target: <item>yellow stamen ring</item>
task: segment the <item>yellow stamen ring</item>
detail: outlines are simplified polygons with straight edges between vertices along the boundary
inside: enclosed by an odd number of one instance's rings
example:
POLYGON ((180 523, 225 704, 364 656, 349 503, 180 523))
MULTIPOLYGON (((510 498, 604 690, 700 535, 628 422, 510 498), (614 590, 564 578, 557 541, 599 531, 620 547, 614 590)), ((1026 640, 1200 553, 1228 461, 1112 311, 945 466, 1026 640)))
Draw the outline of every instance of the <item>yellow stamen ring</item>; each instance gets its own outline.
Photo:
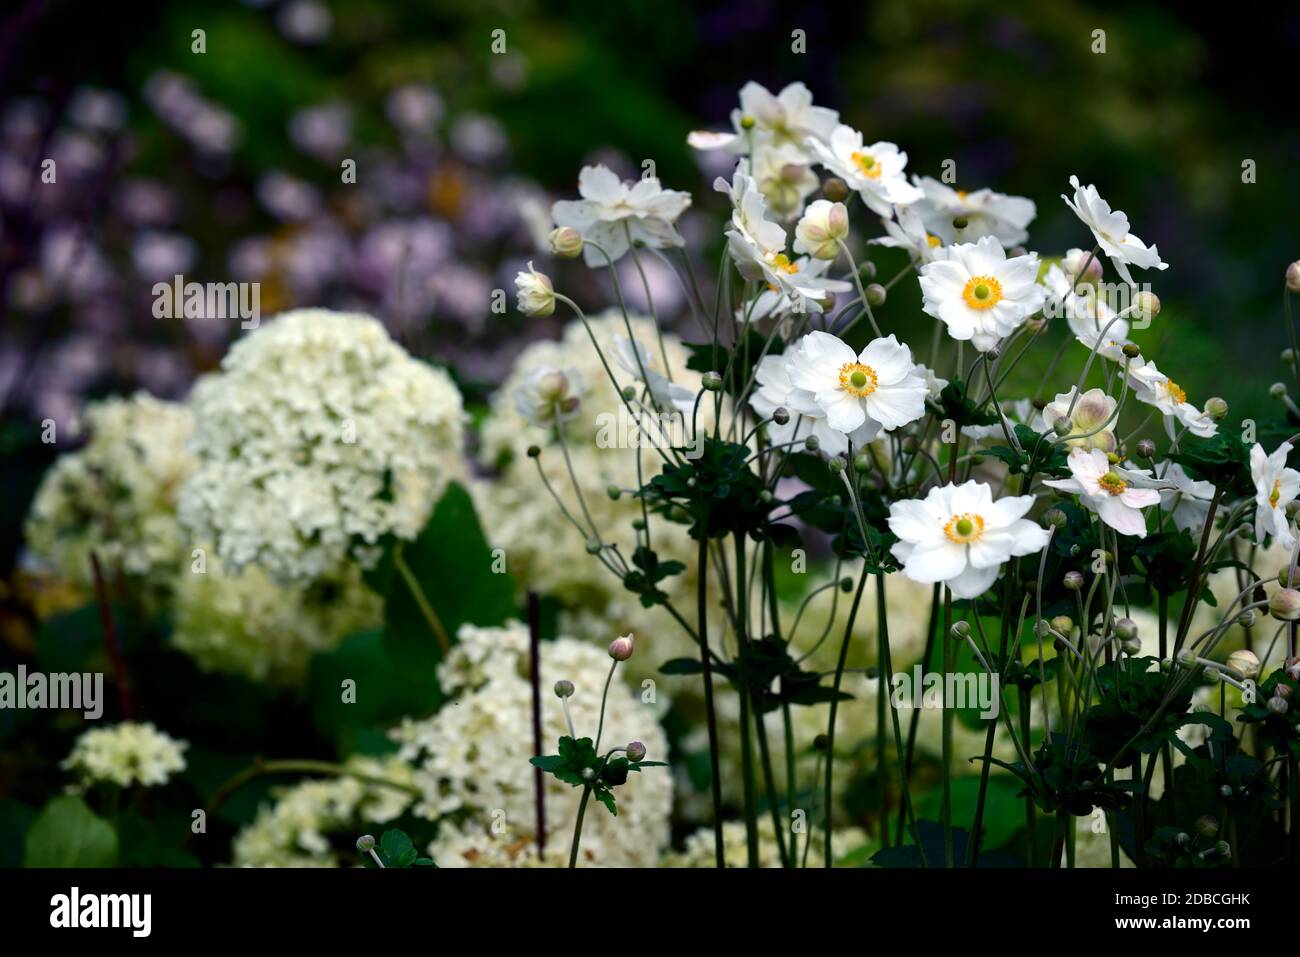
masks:
POLYGON ((985 523, 981 515, 970 513, 964 513, 952 517, 945 526, 944 531, 947 538, 954 543, 961 544, 967 544, 979 540, 983 534, 985 523))
POLYGON ((858 398, 862 398, 870 395, 876 391, 878 384, 878 376, 874 369, 859 362, 843 363, 839 371, 839 378, 840 388, 858 398))
POLYGON ((974 276, 966 284, 962 293, 962 297, 968 306, 977 310, 986 310, 996 305, 1003 298, 1002 285, 996 278, 988 276, 974 276))

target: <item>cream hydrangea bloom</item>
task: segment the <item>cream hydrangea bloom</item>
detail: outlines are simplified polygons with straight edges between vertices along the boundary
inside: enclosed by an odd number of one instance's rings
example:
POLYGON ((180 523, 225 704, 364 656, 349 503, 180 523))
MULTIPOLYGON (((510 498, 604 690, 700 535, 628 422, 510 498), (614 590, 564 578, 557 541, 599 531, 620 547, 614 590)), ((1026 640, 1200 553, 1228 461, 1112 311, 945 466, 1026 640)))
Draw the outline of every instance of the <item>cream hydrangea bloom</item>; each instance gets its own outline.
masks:
MULTIPOLYGON (((714 829, 710 825, 687 836, 683 849, 665 854, 660 866, 670 868, 712 868, 716 865, 714 829)), ((742 868, 747 866, 747 833, 744 821, 728 821, 723 823, 723 842, 727 868, 742 868)), ((761 868, 781 867, 780 852, 770 816, 761 816, 758 822, 758 861, 761 868)), ((833 832, 833 846, 837 855, 842 856, 871 843, 866 832, 859 828, 846 828, 833 832)), ((802 861, 805 842, 810 835, 814 838, 814 845, 809 852, 807 862, 809 866, 821 866, 822 857, 821 832, 813 829, 800 837, 798 852, 802 861)))
MULTIPOLYGON (((445 817, 455 826, 443 827, 429 851, 442 868, 504 862, 525 864, 534 856, 534 807, 532 709, 527 628, 516 622, 501 628, 461 627, 456 646, 438 668, 442 688, 454 697, 429 719, 405 721, 390 734, 400 745, 399 758, 415 764, 424 793, 413 812, 437 820, 445 817)), ((673 780, 668 768, 653 768, 632 776, 616 793, 619 812, 616 819, 601 808, 585 817, 580 856, 584 863, 602 866, 651 866, 668 842, 673 780)), ((564 637, 541 645, 544 747, 550 752, 558 738, 569 733, 561 702, 549 691, 560 678, 570 680, 577 689, 568 704, 579 737, 595 736, 603 687, 611 666, 608 653, 588 643, 564 637)), ((617 678, 610 686, 601 751, 636 740, 644 741, 650 760, 666 760, 669 746, 652 707, 642 703, 639 694, 617 678)), ((547 862, 559 867, 567 863, 567 854, 554 845, 572 833, 581 791, 547 776, 547 826, 553 842, 547 862)))
POLYGON ((147 597, 161 598, 162 582, 169 582, 189 554, 176 520, 175 508, 178 489, 194 468, 194 459, 184 448, 194 422, 186 407, 139 393, 130 398, 115 398, 89 404, 81 418, 90 440, 79 450, 60 457, 45 475, 27 518, 26 537, 31 550, 69 580, 89 588, 94 583, 89 555, 94 551, 109 576, 119 571, 146 587, 147 597))
POLYGON ((197 538, 213 542, 222 561, 234 571, 255 562, 279 582, 305 582, 327 576, 350 558, 366 566, 377 557, 379 539, 390 533, 409 540, 418 534, 448 479, 459 475, 464 414, 460 394, 448 375, 410 357, 373 317, 308 308, 283 314, 235 343, 223 361, 221 372, 200 382, 192 398, 196 422, 193 446, 199 460, 198 470, 182 490, 181 521, 197 538))
POLYGON ((183 753, 188 746, 186 741, 179 741, 160 731, 151 723, 126 721, 106 728, 93 728, 80 735, 61 767, 74 773, 81 788, 104 781, 125 788, 138 784, 146 787, 166 784, 172 775, 186 769, 183 753))
POLYGON ((214 555, 201 575, 187 569, 176 581, 171 642, 206 669, 242 675, 256 681, 292 687, 303 683, 312 654, 334 649, 347 634, 378 625, 382 620, 383 600, 366 586, 356 565, 343 568, 335 577, 302 586, 282 586, 271 579, 253 564, 238 572, 228 572, 214 555))
MULTIPOLYGON (((355 852, 355 839, 370 825, 383 825, 400 817, 414 799, 408 791, 348 776, 314 779, 272 790, 276 802, 260 808, 254 821, 241 830, 233 842, 233 864, 241 867, 333 867, 341 864, 340 851, 348 861, 355 852)), ((345 763, 350 771, 414 787, 417 774, 407 765, 393 757, 378 759, 354 757, 345 763)))

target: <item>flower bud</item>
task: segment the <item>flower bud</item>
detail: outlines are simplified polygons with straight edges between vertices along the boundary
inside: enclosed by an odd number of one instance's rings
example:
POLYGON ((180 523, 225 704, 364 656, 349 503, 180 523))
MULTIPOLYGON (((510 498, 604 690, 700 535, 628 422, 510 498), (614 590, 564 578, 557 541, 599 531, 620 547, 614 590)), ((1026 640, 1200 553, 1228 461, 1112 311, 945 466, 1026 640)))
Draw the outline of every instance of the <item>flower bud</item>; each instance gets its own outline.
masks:
POLYGON ((1213 838, 1217 836, 1219 832, 1219 821, 1211 815, 1206 814, 1197 819, 1194 825, 1194 828, 1200 836, 1207 838, 1213 838))
POLYGON ((1120 618, 1114 622, 1114 629, 1115 633, 1120 639, 1125 641, 1135 639, 1139 637, 1138 627, 1135 622, 1128 618, 1120 618))
POLYGON ((1292 566, 1288 565, 1280 569, 1277 578, 1278 583, 1284 587, 1300 587, 1300 566, 1292 566))
POLYGON ((1222 679, 1222 675, 1220 671, 1217 667, 1210 666, 1206 666, 1202 673, 1202 679, 1205 684, 1210 685, 1218 684, 1222 679))
POLYGON ((529 446, 526 451, 527 456, 534 459, 538 458, 541 453, 540 447, 534 444, 529 446))
POLYGON ((1292 263, 1287 267, 1285 275, 1287 289, 1291 292, 1300 294, 1300 260, 1292 263))
POLYGON ((634 635, 631 633, 619 637, 610 643, 608 650, 610 657, 618 661, 626 661, 632 657, 635 645, 634 635))
POLYGON ((1159 315, 1161 308, 1160 300, 1155 294, 1149 291, 1142 291, 1135 296, 1133 302, 1133 311, 1135 315, 1147 321, 1159 315))
POLYGON ((839 473, 845 471, 847 467, 847 461, 841 456, 835 456, 829 460, 827 464, 829 469, 833 473, 839 473))
POLYGON ((1252 678, 1259 674, 1261 667, 1260 659, 1250 650, 1241 649, 1233 652, 1228 657, 1226 663, 1228 668, 1245 678, 1252 678))
POLYGON ((1065 513, 1061 509, 1053 508, 1043 514, 1043 522, 1046 527, 1061 528, 1067 523, 1068 519, 1065 513))
POLYGON ((520 271, 514 280, 517 288, 517 308, 524 314, 531 317, 547 317, 555 312, 555 296, 551 281, 545 274, 537 272, 529 261, 527 271, 520 271))
POLYGON ((829 740, 826 734, 819 734, 814 737, 813 746, 816 751, 826 751, 829 745, 829 740))
POLYGON ((954 218, 952 222, 953 228, 959 231, 964 230, 968 227, 969 223, 967 217, 963 216, 959 216, 954 218))
POLYGON ((1135 359, 1140 357, 1140 348, 1134 343, 1125 343, 1121 350, 1124 356, 1130 359, 1135 359))
POLYGON ((1300 620, 1300 591, 1287 587, 1279 590, 1270 597, 1268 606, 1271 614, 1280 621, 1293 621, 1300 620))
POLYGON ((805 448, 809 451, 817 451, 820 446, 820 442, 816 435, 808 435, 804 442, 805 448))
POLYGON ((1275 382, 1269 387, 1268 394, 1273 398, 1281 398, 1287 395, 1287 388, 1285 384, 1281 382, 1275 382))
POLYGON ((879 306, 884 304, 887 298, 887 291, 883 285, 876 283, 872 283, 865 288, 865 292, 867 301, 871 306, 879 306))
POLYGON ((1195 652, 1185 648, 1179 651, 1175 657, 1178 664, 1183 667, 1189 668, 1193 667, 1197 664, 1195 652))
POLYGON ((1228 403, 1223 399, 1219 397, 1211 397, 1205 402, 1204 409, 1205 414, 1216 421, 1224 419, 1228 413, 1228 403))
POLYGON ((1142 649, 1142 645, 1140 639, 1136 638, 1126 639, 1121 641, 1121 648, 1124 653, 1130 657, 1135 657, 1141 653, 1142 649))
POLYGON ((830 261, 839 257, 840 243, 849 234, 849 222, 846 208, 842 203, 820 200, 812 203, 797 224, 795 229, 796 251, 802 251, 817 259, 830 261))
POLYGON ((1136 451, 1139 458, 1146 460, 1152 459, 1156 453, 1156 446, 1153 440, 1145 438, 1139 441, 1136 446, 1136 451))
POLYGON ((622 388, 621 394, 624 399, 630 402, 636 398, 637 391, 635 387, 636 386, 628 385, 622 388))
POLYGON ((363 853, 367 853, 373 850, 376 844, 376 840, 372 835, 366 834, 357 838, 356 843, 357 850, 363 853))
POLYGON ((709 371, 702 376, 701 383, 702 387, 707 391, 716 392, 721 391, 723 384, 722 376, 717 371, 709 371))
POLYGON ((772 418, 773 422, 779 425, 786 425, 790 420, 790 412, 784 407, 778 407, 773 411, 772 418))
POLYGON ((953 640, 960 641, 964 641, 970 634, 970 624, 963 619, 953 623, 950 630, 950 636, 953 640))
POLYGON ((845 577, 840 580, 839 585, 841 592, 848 593, 852 591, 854 586, 853 578, 845 577))
POLYGON ((1252 609, 1247 609, 1237 616, 1237 620, 1240 625, 1245 628, 1251 628, 1256 624, 1257 620, 1256 612, 1252 609))
POLYGON ((1071 591, 1078 591, 1082 589, 1084 585, 1084 576, 1076 570, 1071 570, 1065 574, 1062 580, 1063 587, 1071 591))
POLYGON ((562 699, 572 697, 575 692, 575 687, 573 683, 566 679, 561 679, 554 684, 554 692, 557 697, 562 699))
POLYGON ((1280 716, 1286 714, 1289 709, 1289 702, 1283 697, 1274 694, 1267 702, 1266 706, 1270 713, 1280 716))
POLYGON ((877 272, 875 264, 869 260, 864 260, 859 267, 859 275, 865 281, 870 281, 875 279, 877 272))
POLYGON ((621 498, 622 490, 619 486, 610 484, 607 488, 606 491, 609 498, 613 501, 617 501, 621 498))
POLYGON ((647 752, 646 745, 640 741, 631 741, 627 747, 627 757, 630 762, 638 762, 645 758, 647 752))
POLYGON ((1050 622, 1051 628, 1056 632, 1064 636, 1069 637, 1073 629, 1073 621, 1069 616, 1061 615, 1053 618, 1050 622))
POLYGON ((1282 350, 1279 357, 1283 363, 1290 365, 1294 364, 1296 360, 1296 354, 1294 350, 1290 348, 1287 348, 1282 350))
POLYGON ((553 229, 548 236, 548 244, 552 253, 559 257, 569 259, 575 258, 581 254, 583 247, 583 239, 581 235, 575 228, 566 226, 553 229))
POLYGON ((584 781, 591 781, 595 779, 596 776, 594 768, 586 767, 581 770, 580 775, 584 781))
POLYGON ((841 203, 847 199, 849 195, 849 190, 845 181, 837 177, 830 177, 822 185, 822 192, 826 199, 836 203, 841 203))
POLYGON ((756 124, 755 118, 747 114, 741 117, 740 122, 741 129, 748 131, 753 129, 756 124))
POLYGON ((599 554, 603 548, 602 542, 597 537, 592 537, 587 540, 586 545, 586 550, 589 554, 594 555, 599 554))

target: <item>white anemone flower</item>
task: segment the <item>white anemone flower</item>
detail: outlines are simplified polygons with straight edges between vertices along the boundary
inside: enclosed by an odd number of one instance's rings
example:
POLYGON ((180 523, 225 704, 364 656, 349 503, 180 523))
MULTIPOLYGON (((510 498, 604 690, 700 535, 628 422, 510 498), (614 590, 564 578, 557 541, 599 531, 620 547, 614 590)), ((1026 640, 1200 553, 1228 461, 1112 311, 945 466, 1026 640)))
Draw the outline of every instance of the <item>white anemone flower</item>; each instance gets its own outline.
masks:
POLYGON ((1071 273, 1054 263, 1049 268, 1043 279, 1043 286, 1048 291, 1045 313, 1051 310, 1053 315, 1064 315, 1071 331, 1079 342, 1102 357, 1118 363, 1124 363, 1123 347, 1130 342, 1128 320, 1118 317, 1116 312, 1093 284, 1071 282, 1071 273))
POLYGON ((790 380, 795 389, 806 392, 810 401, 793 403, 792 410, 824 415, 830 427, 846 434, 853 433, 870 420, 889 432, 924 415, 928 384, 923 368, 913 363, 909 347, 899 343, 894 335, 873 340, 858 354, 837 336, 815 330, 803 337, 790 355, 790 380))
POLYGON ((921 190, 907 182, 904 172, 908 155, 891 142, 864 144, 862 133, 842 123, 831 133, 829 143, 809 139, 808 146, 822 165, 845 181, 849 188, 857 191, 867 206, 881 217, 890 217, 894 204, 910 204, 922 199, 921 190))
POLYGON ((1097 388, 1086 391, 1076 399, 1077 387, 1071 387, 1070 392, 1059 394, 1042 409, 1042 431, 1054 430, 1059 420, 1067 423, 1069 432, 1060 440, 1072 448, 1099 449, 1106 453, 1116 451, 1117 441, 1112 428, 1101 429, 1103 425, 1110 421, 1117 405, 1116 400, 1097 388))
POLYGON ((1152 361, 1134 360, 1129 367, 1130 384, 1134 389, 1134 397, 1139 401, 1157 408, 1163 414, 1166 431, 1170 438, 1175 438, 1177 424, 1182 424, 1190 433, 1199 437, 1210 437, 1217 433, 1217 424, 1209 415, 1189 402, 1185 391, 1173 380, 1159 370, 1152 361))
POLYGON ((527 270, 518 272, 515 281, 517 289, 517 308, 523 314, 532 317, 547 317, 555 312, 555 296, 551 280, 544 274, 537 272, 530 260, 527 270))
POLYGON ((1163 480, 1174 488, 1161 490, 1161 509, 1172 514, 1172 520, 1177 528, 1197 534, 1203 527, 1208 514, 1210 501, 1214 498, 1215 488, 1212 482, 1193 480, 1178 463, 1168 462, 1156 470, 1163 480))
POLYGON ((1023 517, 1034 504, 1034 496, 1007 497, 994 501, 989 485, 971 480, 962 484, 931 488, 926 498, 895 502, 890 505, 889 528, 900 540, 891 550, 903 564, 902 573, 908 578, 921 583, 945 582, 955 597, 968 599, 980 596, 994 584, 1002 564, 1012 557, 1031 555, 1042 550, 1048 542, 1048 530, 1023 517))
POLYGON ((756 152, 751 160, 754 178, 770 209, 781 219, 787 221, 797 218, 803 212, 806 199, 820 188, 820 179, 812 169, 808 158, 799 148, 790 144, 782 144, 756 152))
POLYGON ((1257 442, 1250 451, 1251 476, 1256 490, 1255 532, 1257 541, 1262 542, 1266 534, 1271 534, 1281 547, 1291 549, 1295 543, 1295 536, 1285 511, 1287 505, 1296 499, 1300 491, 1300 473, 1285 464, 1293 446, 1286 441, 1268 456, 1257 442))
POLYGON ((1008 248, 1024 243, 1028 237, 1027 225, 1036 217, 1036 207, 1033 201, 1026 198, 999 193, 987 188, 968 192, 956 189, 930 177, 913 176, 913 180, 924 196, 918 208, 929 232, 939 237, 945 246, 960 242, 974 242, 985 237, 992 237, 1008 248), (953 223, 958 218, 966 220, 966 226, 959 231, 953 223))
MULTIPOLYGON (((769 285, 764 287, 757 297, 750 303, 738 307, 735 314, 738 325, 757 323, 768 318, 779 320, 789 316, 803 316, 809 311, 806 297, 780 286, 773 288, 769 285)), ((852 291, 854 285, 849 281, 832 279, 823 275, 833 267, 833 261, 803 256, 793 261, 803 287, 816 289, 823 308, 827 296, 852 291)))
POLYGON ((1072 175, 1069 182, 1074 189, 1073 199, 1062 194, 1062 198, 1084 224, 1089 227, 1102 251, 1107 255, 1125 282, 1134 285, 1129 269, 1130 265, 1143 269, 1154 268, 1162 271, 1168 267, 1160 258, 1156 246, 1147 246, 1136 236, 1131 233, 1128 217, 1123 211, 1115 210, 1101 197, 1094 185, 1081 186, 1077 176, 1072 175))
POLYGON ((575 368, 562 369, 546 366, 540 366, 532 370, 524 382, 512 394, 517 411, 532 424, 543 426, 572 419, 577 415, 580 404, 579 394, 584 390, 583 377, 575 368))
POLYGON ((696 393, 685 387, 674 383, 657 369, 654 358, 642 343, 619 336, 614 336, 612 349, 619 366, 645 384, 656 403, 663 409, 675 409, 687 416, 691 415, 695 405, 696 393))
POLYGON ((1146 522, 1141 509, 1160 503, 1160 494, 1150 476, 1144 471, 1113 467, 1106 453, 1098 449, 1076 449, 1068 455, 1067 463, 1072 474, 1072 478, 1044 481, 1044 485, 1079 495, 1082 504, 1099 516, 1103 522, 1122 534, 1145 538, 1147 533, 1146 522))
POLYGON ((775 95, 758 83, 750 81, 739 92, 740 107, 730 114, 734 132, 693 131, 688 137, 688 145, 703 150, 724 149, 739 155, 750 155, 752 145, 757 152, 765 147, 796 146, 802 151, 809 138, 825 141, 838 122, 838 111, 814 105, 811 91, 801 82, 791 83, 775 95))
POLYGON ((919 210, 921 204, 894 206, 894 218, 883 218, 882 224, 886 232, 885 236, 869 239, 867 243, 906 250, 912 259, 921 263, 927 263, 934 260, 936 252, 943 244, 938 236, 928 231, 919 210))
POLYGON ((1038 258, 1034 253, 1008 259, 1000 243, 994 237, 986 237, 975 243, 945 247, 936 250, 936 260, 921 267, 919 280, 923 294, 923 310, 943 322, 954 339, 972 341, 977 350, 985 352, 994 348, 1043 305, 1046 291, 1037 283, 1038 258))
POLYGON ((786 408, 790 418, 784 425, 771 421, 767 423, 768 435, 774 445, 789 445, 814 436, 819 442, 819 451, 828 456, 846 455, 851 441, 854 448, 862 448, 875 439, 880 431, 880 423, 868 419, 856 430, 849 434, 831 428, 811 394, 795 389, 790 378, 791 354, 768 356, 761 359, 755 371, 756 387, 749 402, 761 419, 770 419, 777 408, 786 408), (813 410, 800 413, 797 409, 813 410))
POLYGON ((576 228, 584 239, 584 257, 588 266, 604 265, 606 255, 612 260, 618 260, 628 251, 630 242, 640 242, 650 248, 682 247, 686 243, 673 224, 692 202, 688 192, 663 189, 657 177, 645 177, 631 183, 621 181, 615 173, 603 165, 583 167, 579 176, 579 201, 557 201, 551 209, 556 226, 576 228))

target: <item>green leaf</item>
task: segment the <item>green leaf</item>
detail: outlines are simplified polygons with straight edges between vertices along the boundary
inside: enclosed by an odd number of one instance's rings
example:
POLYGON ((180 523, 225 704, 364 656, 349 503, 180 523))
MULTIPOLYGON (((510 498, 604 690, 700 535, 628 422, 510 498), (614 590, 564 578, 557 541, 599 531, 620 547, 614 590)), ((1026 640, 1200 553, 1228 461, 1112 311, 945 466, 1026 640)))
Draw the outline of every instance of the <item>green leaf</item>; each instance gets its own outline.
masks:
POLYGON ((118 840, 113 827, 93 813, 79 796, 61 796, 50 801, 28 829, 24 867, 111 867, 117 862, 118 840))
MULTIPOLYGON (((458 484, 450 484, 423 530, 413 542, 402 544, 400 553, 447 637, 453 643, 460 625, 497 626, 517 616, 514 579, 507 573, 494 573, 495 559, 479 523, 469 494, 458 484)), ((392 546, 385 557, 384 565, 371 580, 386 583, 384 644, 392 661, 399 666, 431 670, 441 659, 443 654, 438 638, 410 584, 397 570, 392 546)))
POLYGON ((605 789, 594 789, 593 793, 597 799, 607 808, 612 815, 617 816, 617 808, 614 796, 612 791, 605 789))
POLYGON ((382 833, 379 845, 380 855, 387 867, 394 868, 409 868, 415 863, 419 856, 409 836, 403 831, 399 829, 390 829, 382 833))

